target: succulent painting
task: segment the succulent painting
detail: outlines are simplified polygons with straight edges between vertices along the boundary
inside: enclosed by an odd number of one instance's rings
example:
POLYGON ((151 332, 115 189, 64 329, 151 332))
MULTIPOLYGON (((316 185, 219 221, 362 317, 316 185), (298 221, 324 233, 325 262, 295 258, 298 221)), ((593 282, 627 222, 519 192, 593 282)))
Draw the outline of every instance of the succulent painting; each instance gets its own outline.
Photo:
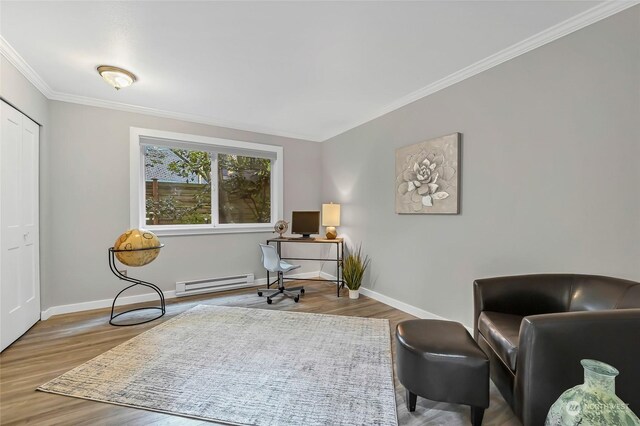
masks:
POLYGON ((458 134, 455 134, 399 149, 396 155, 396 212, 401 213, 457 213, 457 182, 458 152, 458 134))

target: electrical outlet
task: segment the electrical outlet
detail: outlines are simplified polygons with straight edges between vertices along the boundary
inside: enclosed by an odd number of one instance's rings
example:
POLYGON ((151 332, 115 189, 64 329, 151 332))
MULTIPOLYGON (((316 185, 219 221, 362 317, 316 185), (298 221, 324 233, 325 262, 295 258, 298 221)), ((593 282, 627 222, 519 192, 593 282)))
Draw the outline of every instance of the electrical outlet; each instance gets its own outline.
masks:
POLYGON ((118 272, 123 275, 125 276, 129 276, 127 274, 127 270, 125 269, 121 270, 118 271, 118 272))

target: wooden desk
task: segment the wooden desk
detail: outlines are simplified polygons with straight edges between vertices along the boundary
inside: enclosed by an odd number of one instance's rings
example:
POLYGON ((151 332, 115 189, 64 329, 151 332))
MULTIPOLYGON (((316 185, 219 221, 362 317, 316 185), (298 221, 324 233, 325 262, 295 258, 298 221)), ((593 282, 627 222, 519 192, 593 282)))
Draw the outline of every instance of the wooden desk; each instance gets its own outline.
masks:
MULTIPOLYGON (((344 287, 344 282, 342 276, 342 271, 344 251, 344 242, 343 238, 330 239, 320 238, 297 238, 293 237, 289 238, 273 238, 267 240, 267 244, 275 243, 278 254, 283 260, 314 261, 336 262, 336 280, 290 278, 284 277, 285 280, 323 281, 327 281, 336 283, 337 297, 340 297, 340 289, 344 287), (281 257, 281 247, 283 243, 304 244, 336 244, 336 258, 313 258, 281 257)), ((269 289, 271 284, 275 283, 270 281, 269 271, 267 271, 267 286, 269 289)))

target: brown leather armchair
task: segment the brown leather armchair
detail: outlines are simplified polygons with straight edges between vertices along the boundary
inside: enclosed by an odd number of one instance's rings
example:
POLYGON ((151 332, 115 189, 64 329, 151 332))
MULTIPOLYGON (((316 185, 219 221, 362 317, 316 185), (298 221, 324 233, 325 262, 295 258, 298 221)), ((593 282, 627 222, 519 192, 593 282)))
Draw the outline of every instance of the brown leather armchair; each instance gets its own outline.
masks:
POLYGON ((579 360, 586 358, 596 359, 611 364, 621 372, 616 379, 616 393, 636 414, 640 413, 640 309, 640 283, 611 277, 569 274, 541 274, 481 279, 474 281, 474 301, 475 307, 474 338, 489 357, 492 380, 525 426, 543 425, 550 406, 565 390, 583 382, 583 371, 579 360))

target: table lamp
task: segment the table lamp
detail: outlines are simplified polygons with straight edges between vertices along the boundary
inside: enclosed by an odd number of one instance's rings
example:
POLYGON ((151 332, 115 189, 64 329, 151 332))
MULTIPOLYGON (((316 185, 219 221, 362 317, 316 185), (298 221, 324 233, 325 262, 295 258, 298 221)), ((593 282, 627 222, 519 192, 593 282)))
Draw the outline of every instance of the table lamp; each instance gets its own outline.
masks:
POLYGON ((335 204, 332 203, 328 204, 322 204, 322 226, 326 226, 326 239, 334 239, 337 237, 336 226, 340 226, 340 204, 335 204))

